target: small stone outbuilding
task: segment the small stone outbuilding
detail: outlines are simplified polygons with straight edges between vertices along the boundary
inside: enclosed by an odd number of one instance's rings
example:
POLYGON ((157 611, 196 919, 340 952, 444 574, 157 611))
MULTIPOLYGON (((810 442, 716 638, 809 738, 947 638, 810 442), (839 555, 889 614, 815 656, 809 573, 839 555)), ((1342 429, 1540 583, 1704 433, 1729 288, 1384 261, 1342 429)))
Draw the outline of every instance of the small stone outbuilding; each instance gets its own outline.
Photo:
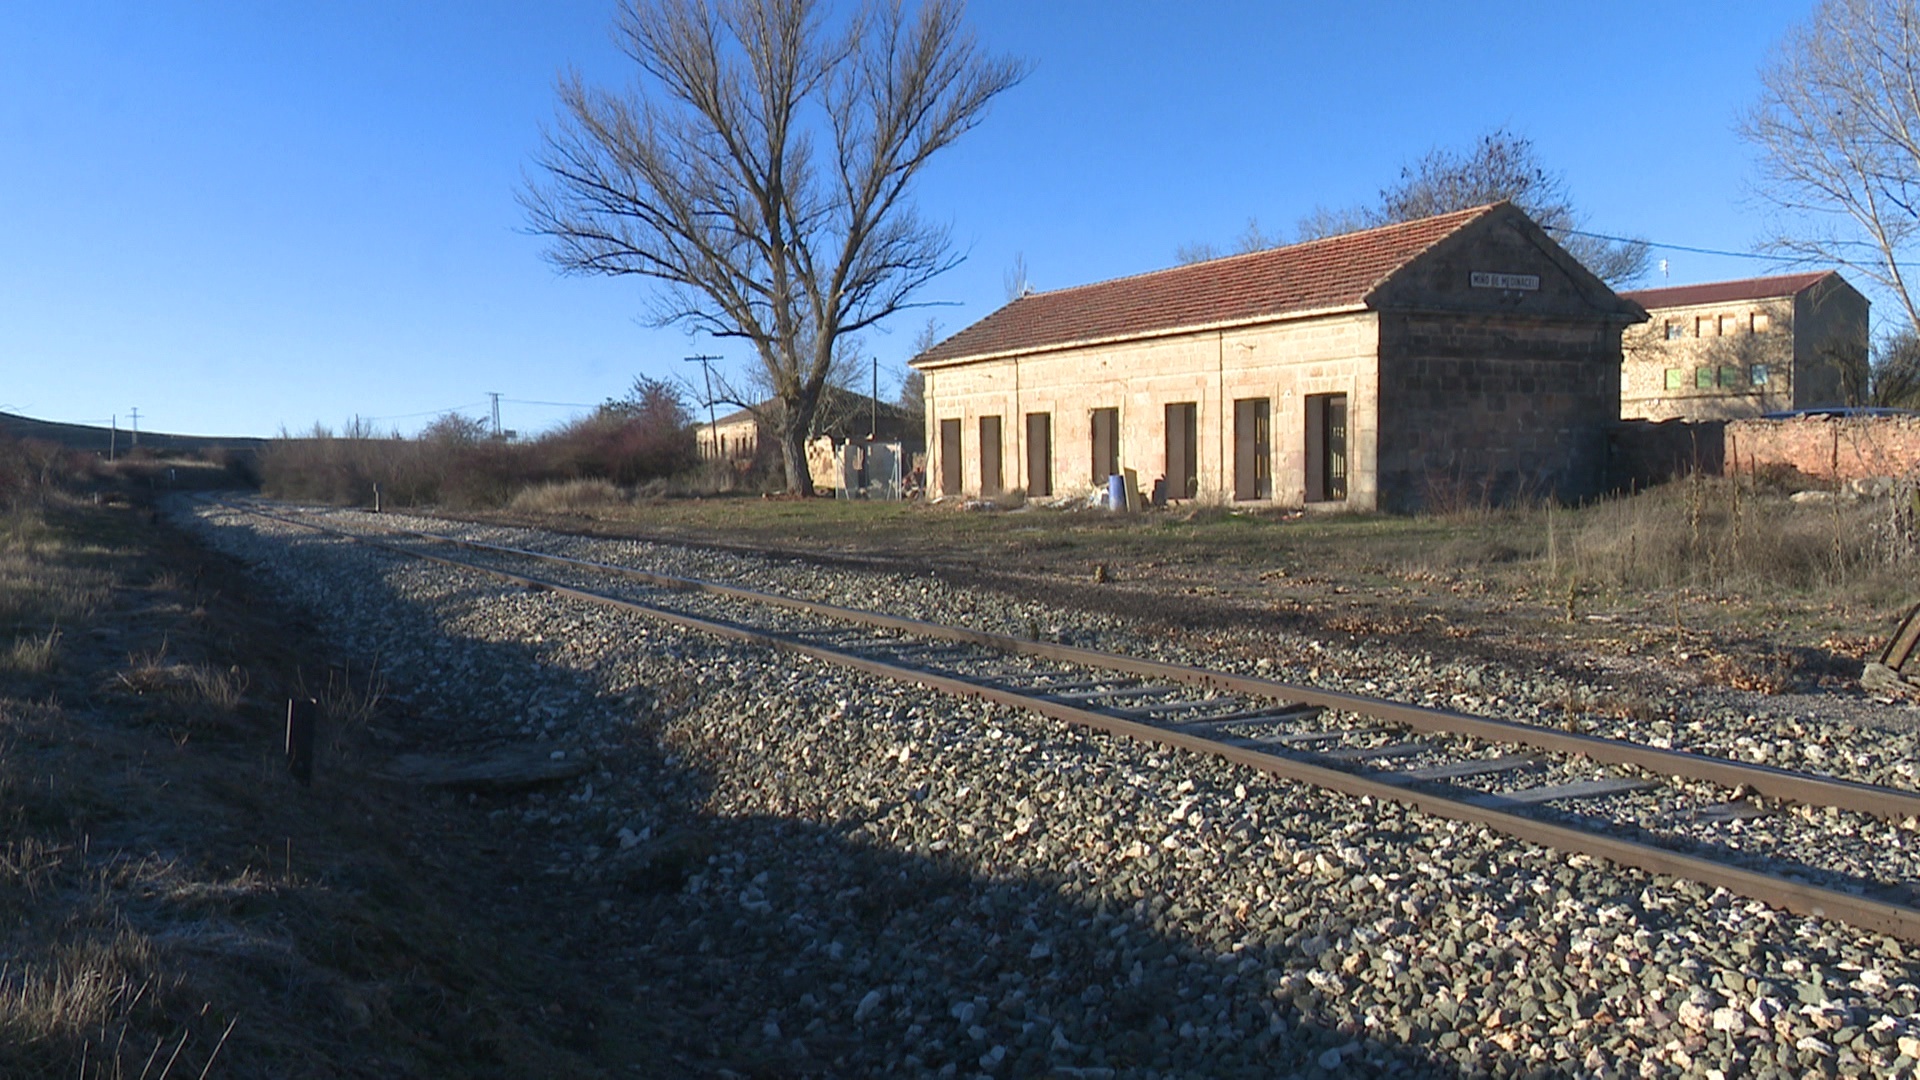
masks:
POLYGON ((1619 297, 1512 204, 1500 204, 1090 285, 1025 295, 914 358, 924 375, 930 491, 936 495, 1059 497, 1105 488, 1108 476, 1130 468, 1173 500, 1358 509, 1410 509, 1538 495, 1574 499, 1596 495, 1605 483, 1608 429, 1619 414, 1622 329, 1647 317, 1638 306, 1619 297))

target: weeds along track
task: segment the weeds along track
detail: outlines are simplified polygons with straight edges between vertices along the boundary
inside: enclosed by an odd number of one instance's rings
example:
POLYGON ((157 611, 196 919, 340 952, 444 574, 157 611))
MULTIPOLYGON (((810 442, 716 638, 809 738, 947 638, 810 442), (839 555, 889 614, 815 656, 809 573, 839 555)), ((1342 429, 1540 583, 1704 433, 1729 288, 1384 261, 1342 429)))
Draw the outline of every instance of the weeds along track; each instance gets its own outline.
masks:
POLYGON ((890 679, 1021 708, 1061 721, 1219 758, 1349 796, 1398 801, 1432 815, 1474 824, 1544 846, 1716 887, 1798 914, 1821 916, 1920 943, 1919 859, 1901 835, 1920 814, 1920 792, 1750 763, 1039 640, 931 622, 704 580, 392 525, 369 515, 222 502, 235 510, 576 600, 616 607, 684 628, 803 655, 890 679))

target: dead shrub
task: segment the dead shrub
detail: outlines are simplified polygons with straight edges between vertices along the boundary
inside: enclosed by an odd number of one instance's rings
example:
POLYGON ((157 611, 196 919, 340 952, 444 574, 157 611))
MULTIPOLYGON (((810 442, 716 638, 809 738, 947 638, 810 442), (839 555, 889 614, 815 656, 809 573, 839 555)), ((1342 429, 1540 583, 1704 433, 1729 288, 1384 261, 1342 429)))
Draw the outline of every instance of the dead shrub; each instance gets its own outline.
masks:
POLYGON ((627 504, 628 496, 612 483, 603 479, 577 479, 533 486, 520 490, 508 504, 508 509, 515 512, 533 514, 586 514, 592 511, 627 504))

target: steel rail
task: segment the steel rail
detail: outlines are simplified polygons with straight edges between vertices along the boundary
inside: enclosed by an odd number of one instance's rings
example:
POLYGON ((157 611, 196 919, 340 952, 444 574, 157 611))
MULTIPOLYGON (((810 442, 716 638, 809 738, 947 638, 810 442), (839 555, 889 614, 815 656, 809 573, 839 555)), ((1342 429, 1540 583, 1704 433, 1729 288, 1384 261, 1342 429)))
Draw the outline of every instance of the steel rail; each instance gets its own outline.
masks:
POLYGON ((961 642, 1012 653, 1212 689, 1354 713, 1428 733, 1458 735, 1644 769, 1652 773, 1746 789, 1775 800, 1847 810, 1889 820, 1920 817, 1920 792, 1775 767, 1413 704, 1192 667, 1056 643, 1051 643, 761 592, 730 585, 392 526, 379 526, 385 531, 482 551, 617 575, 660 587, 699 592, 930 638, 961 642))
MULTIPOLYGON (((891 680, 924 686, 954 695, 991 701, 1115 735, 1217 757, 1286 779, 1357 797, 1396 802, 1434 816, 1485 827, 1523 841, 1574 854, 1582 854, 1653 874, 1683 878, 1744 896, 1795 914, 1830 919, 1920 944, 1920 909, 1816 884, 1734 866, 1636 841, 1554 823, 1285 756, 1105 714, 1067 703, 931 671, 891 663, 724 620, 705 618, 547 579, 424 552, 343 530, 216 499, 220 505, 423 561, 489 576, 529 589, 628 612, 696 632, 809 657, 891 680)), ((1025 642, 1000 636, 965 630, 963 640, 1025 642)), ((598 568, 605 565, 524 552, 525 555, 598 568)), ((459 544, 509 552, 516 549, 459 540, 459 544)), ((691 581, 634 571, 638 575, 676 581, 691 581)), ((1074 649, 1099 658, 1130 659, 1074 649)), ((1277 688, 1285 685, 1250 679, 1258 685, 1277 688)), ((931 625, 881 616, 911 626, 931 625)), ((1146 661, 1152 670, 1174 667, 1146 661)), ((1341 700, 1373 700, 1333 694, 1341 700)))

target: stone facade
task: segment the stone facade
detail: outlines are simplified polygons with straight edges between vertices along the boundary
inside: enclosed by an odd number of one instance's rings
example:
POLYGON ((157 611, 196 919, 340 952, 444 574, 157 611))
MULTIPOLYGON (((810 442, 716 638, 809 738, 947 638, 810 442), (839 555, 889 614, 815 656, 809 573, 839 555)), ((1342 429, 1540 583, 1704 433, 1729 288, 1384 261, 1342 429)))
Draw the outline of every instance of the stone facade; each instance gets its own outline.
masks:
POLYGON ((1445 229, 1414 223, 1018 300, 914 361, 925 374, 930 492, 969 496, 1009 491, 1072 497, 1105 488, 1108 467, 1135 470, 1145 488, 1206 502, 1363 509, 1411 509, 1459 500, 1502 501, 1522 494, 1585 498, 1605 484, 1608 426, 1618 417, 1621 328, 1644 316, 1576 263, 1520 211, 1500 203, 1447 218, 1445 229), (1377 270, 1367 261, 1401 238, 1392 230, 1424 227, 1435 237, 1395 249, 1377 270), (1300 297, 1263 314, 1245 296, 1252 287, 1300 297), (1295 276, 1340 274, 1352 280, 1302 290, 1295 276), (1229 318, 1212 318, 1208 289, 1217 289, 1229 318), (1114 430, 1111 451, 1101 441, 1107 424, 1114 430))
POLYGON ((1621 415, 1627 419, 1723 420, 1756 417, 1768 412, 1844 404, 1839 358, 1849 349, 1864 349, 1868 330, 1868 300, 1836 273, 1813 273, 1623 293, 1649 312, 1650 321, 1627 332, 1623 340, 1621 415))

